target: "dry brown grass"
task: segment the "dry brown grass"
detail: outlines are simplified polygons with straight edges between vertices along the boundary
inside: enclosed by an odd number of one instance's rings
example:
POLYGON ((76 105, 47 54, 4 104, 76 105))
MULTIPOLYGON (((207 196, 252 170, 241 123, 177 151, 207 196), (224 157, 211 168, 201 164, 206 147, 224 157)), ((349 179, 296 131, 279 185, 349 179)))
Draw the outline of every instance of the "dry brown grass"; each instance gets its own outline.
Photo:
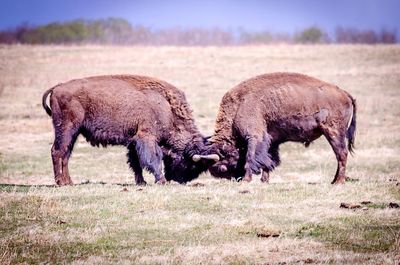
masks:
MULTIPOLYGON (((400 46, 324 45, 318 46, 270 46, 207 48, 152 47, 50 46, 0 46, 0 263, 77 263, 208 264, 212 263, 245 264, 303 264, 308 263, 329 264, 397 264, 400 259, 400 210, 388 208, 388 202, 400 202, 400 58, 400 46), (205 174, 195 181, 199 186, 170 184, 164 187, 151 185, 141 189, 130 185, 127 192, 120 192, 124 188, 117 184, 133 184, 133 176, 126 164, 125 149, 118 147, 97 150, 79 138, 70 163, 72 177, 76 184, 89 179, 92 184, 61 188, 34 185, 53 184, 50 151, 53 135, 51 123, 41 106, 41 95, 50 86, 75 78, 104 74, 140 74, 154 76, 168 81, 185 91, 200 130, 207 135, 211 134, 219 102, 225 92, 242 80, 258 74, 277 71, 288 71, 305 73, 336 84, 350 92, 358 101, 358 130, 356 138, 356 155, 348 160, 348 175, 354 180, 343 186, 330 186, 336 165, 333 153, 324 139, 318 140, 307 149, 298 144, 285 144, 282 149, 282 165, 273 173, 270 185, 263 185, 257 180, 250 184, 216 180, 205 174), (338 208, 341 202, 359 203, 368 199, 372 204, 356 210, 338 208), (281 234, 276 238, 257 238, 257 232, 270 229, 281 234)), ((146 175, 148 182, 152 183, 152 176, 146 175)))

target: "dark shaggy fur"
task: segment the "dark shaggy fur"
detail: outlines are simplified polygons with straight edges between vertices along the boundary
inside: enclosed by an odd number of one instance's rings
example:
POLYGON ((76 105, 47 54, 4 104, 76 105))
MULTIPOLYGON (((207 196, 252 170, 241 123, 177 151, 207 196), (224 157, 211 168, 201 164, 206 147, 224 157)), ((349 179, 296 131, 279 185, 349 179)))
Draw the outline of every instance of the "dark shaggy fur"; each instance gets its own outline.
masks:
POLYGON ((356 104, 354 99, 351 95, 335 86, 308 76, 294 73, 273 73, 255 77, 241 83, 225 94, 221 103, 215 126, 215 133, 209 141, 208 151, 214 153, 218 153, 221 159, 209 169, 212 174, 217 177, 243 179, 250 181, 253 173, 258 174, 262 171, 262 181, 269 182, 269 172, 280 164, 279 145, 288 141, 301 142, 307 147, 310 143, 322 135, 326 137, 336 155, 338 165, 337 170, 333 183, 343 183, 345 179, 345 171, 348 151, 353 152, 356 126, 356 104), (348 142, 346 147, 346 137, 348 142))
POLYGON ((162 171, 162 163, 164 159, 166 179, 183 183, 197 177, 202 172, 207 170, 207 161, 194 162, 191 157, 203 150, 205 140, 196 127, 184 93, 166 82, 150 77, 126 75, 115 75, 113 76, 100 76, 74 80, 56 86, 46 91, 42 99, 43 107, 52 118, 55 131, 55 139, 52 149, 52 155, 55 179, 58 185, 72 184, 68 171, 68 161, 78 135, 82 134, 93 146, 122 145, 128 147, 128 163, 134 172, 137 185, 145 184, 142 173, 143 168, 154 174, 156 182, 164 183, 166 180, 162 171), (45 102, 50 94, 50 108, 45 102))

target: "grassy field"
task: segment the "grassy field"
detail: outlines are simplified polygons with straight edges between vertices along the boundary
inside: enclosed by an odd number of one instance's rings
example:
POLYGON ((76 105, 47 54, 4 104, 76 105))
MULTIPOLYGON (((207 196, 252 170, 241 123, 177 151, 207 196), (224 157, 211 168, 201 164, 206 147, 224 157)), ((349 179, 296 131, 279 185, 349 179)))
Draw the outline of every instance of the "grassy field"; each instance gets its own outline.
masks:
MULTIPOLYGON (((389 207, 389 203, 400 203, 400 46, 294 46, 269 46, 209 48, 150 47, 50 46, 0 46, 0 264, 19 263, 136 264, 400 264, 400 208, 389 207), (307 149, 298 144, 282 145, 282 165, 272 174, 270 185, 262 184, 256 177, 252 183, 241 183, 215 179, 206 173, 187 185, 172 183, 162 186, 151 184, 145 187, 134 187, 134 178, 126 163, 126 150, 120 147, 95 149, 79 138, 70 163, 71 178, 78 185, 59 188, 54 186, 50 153, 53 136, 51 121, 41 106, 41 96, 46 89, 70 79, 103 74, 142 74, 164 79, 185 91, 200 130, 206 135, 212 134, 219 102, 225 92, 239 82, 254 75, 276 71, 301 72, 338 85, 352 94, 358 102, 358 124, 356 140, 356 155, 348 159, 348 175, 351 179, 345 185, 333 186, 329 184, 336 170, 336 162, 333 152, 325 139, 319 139, 307 149), (341 202, 362 206, 354 209, 340 208, 341 202)), ((146 174, 147 183, 153 183, 154 177, 146 174)))

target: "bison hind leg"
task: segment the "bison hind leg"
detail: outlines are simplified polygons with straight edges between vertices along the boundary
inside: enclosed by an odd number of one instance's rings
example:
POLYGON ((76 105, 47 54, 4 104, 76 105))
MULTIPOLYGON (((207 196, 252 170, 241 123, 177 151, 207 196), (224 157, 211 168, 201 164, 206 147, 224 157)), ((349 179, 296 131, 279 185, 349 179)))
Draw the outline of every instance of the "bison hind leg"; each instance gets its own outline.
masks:
POLYGON ((331 184, 337 184, 344 183, 346 178, 345 174, 347 161, 348 151, 346 144, 345 130, 335 129, 327 127, 323 127, 323 133, 326 138, 331 146, 335 154, 337 161, 337 168, 335 176, 331 184))
POLYGON ((51 150, 55 180, 58 185, 71 185, 73 184, 69 174, 68 166, 68 162, 76 140, 78 136, 81 132, 81 128, 84 117, 84 112, 80 103, 68 97, 60 97, 55 95, 54 92, 50 100, 52 112, 52 119, 55 132, 55 140, 51 150))
POLYGON ((72 123, 68 123, 66 124, 61 122, 57 124, 55 121, 55 140, 51 150, 55 180, 56 184, 60 186, 67 185, 72 185, 73 183, 69 175, 68 162, 72 152, 74 145, 79 134, 79 126, 72 123))

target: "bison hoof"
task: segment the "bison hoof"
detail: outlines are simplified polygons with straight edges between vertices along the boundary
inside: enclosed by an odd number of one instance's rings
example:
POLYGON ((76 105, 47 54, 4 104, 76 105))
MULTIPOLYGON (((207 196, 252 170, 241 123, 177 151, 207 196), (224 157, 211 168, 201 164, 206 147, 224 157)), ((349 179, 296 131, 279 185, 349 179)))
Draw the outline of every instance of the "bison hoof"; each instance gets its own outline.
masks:
POLYGON ((261 180, 260 178, 261 182, 269 184, 267 183, 269 183, 269 179, 267 178, 261 178, 261 180))
POLYGON ((250 176, 245 176, 243 179, 243 181, 250 182, 252 181, 252 177, 250 176))
POLYGON ((339 178, 337 179, 336 179, 331 182, 331 184, 336 184, 334 185, 339 184, 345 184, 345 178, 339 178))
POLYGON ((61 187, 62 186, 73 185, 73 182, 71 181, 56 181, 56 184, 61 187))
POLYGON ((146 186, 147 184, 147 182, 145 181, 140 181, 142 182, 137 182, 136 185, 139 186, 146 186))
POLYGON ((165 185, 167 181, 166 180, 165 178, 161 178, 160 180, 156 181, 156 184, 163 185, 165 185))

